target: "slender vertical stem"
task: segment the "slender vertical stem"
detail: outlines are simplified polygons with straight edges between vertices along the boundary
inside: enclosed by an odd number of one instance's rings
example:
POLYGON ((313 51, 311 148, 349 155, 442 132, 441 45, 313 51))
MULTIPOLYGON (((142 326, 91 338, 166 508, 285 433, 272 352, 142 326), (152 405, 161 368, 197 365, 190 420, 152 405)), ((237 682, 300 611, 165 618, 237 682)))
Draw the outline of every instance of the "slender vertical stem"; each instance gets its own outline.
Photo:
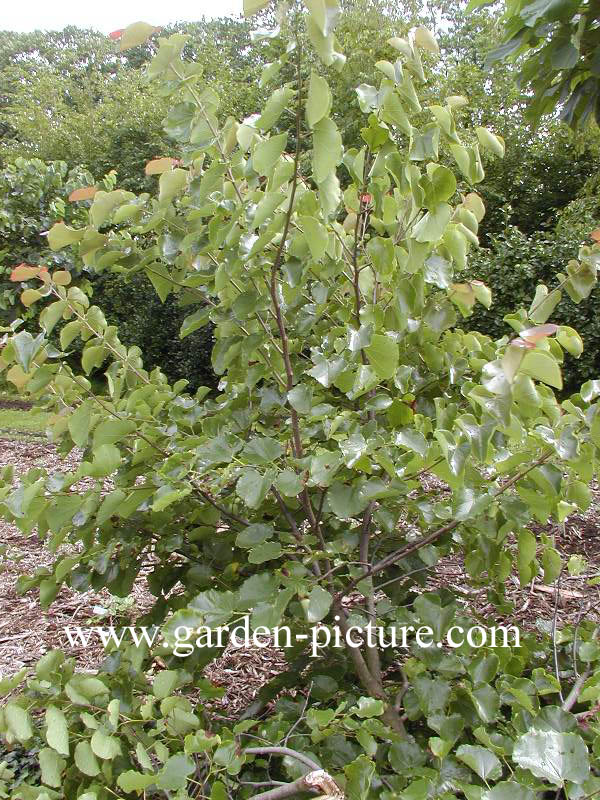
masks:
MULTIPOLYGON (((363 196, 367 179, 369 156, 367 151, 365 158, 359 200, 359 211, 355 225, 352 255, 353 280, 355 307, 354 311, 357 330, 361 326, 360 315, 362 303, 359 281, 360 271, 358 262, 359 250, 365 235, 367 223, 367 210, 363 196)), ((375 502, 370 502, 364 513, 362 523, 359 550, 361 563, 366 571, 370 568, 370 543, 372 518, 375 502)), ((382 679, 380 654, 377 645, 371 645, 367 644, 365 657, 368 668, 375 681, 381 685, 382 679)), ((365 587, 364 591, 368 615, 371 624, 376 624, 376 607, 372 579, 368 578, 365 582, 365 587)), ((366 365, 368 361, 365 351, 361 348, 361 362, 366 365)), ((376 418, 374 411, 369 411, 367 417, 370 422, 376 418)))
MULTIPOLYGON (((360 320, 361 298, 359 279, 358 258, 359 236, 360 229, 363 212, 363 208, 362 191, 359 197, 359 212, 356 221, 354 231, 354 242, 352 254, 353 278, 353 283, 355 303, 355 318, 357 329, 360 329, 360 320)), ((361 353, 364 360, 364 354, 361 349, 361 353)))
POLYGON ((555 673, 556 679, 559 685, 559 695, 562 705, 565 701, 562 690, 558 658, 557 641, 557 627, 558 609, 560 598, 560 592, 562 573, 562 569, 556 581, 556 588, 554 610, 552 628, 552 637, 553 653, 555 673))
MULTIPOLYGON (((223 161, 226 165, 227 172, 229 179, 232 184, 239 202, 243 205, 243 198, 232 171, 231 166, 227 161, 225 152, 219 140, 217 131, 213 125, 209 115, 200 97, 192 85, 186 85, 187 90, 189 91, 196 105, 202 114, 209 129, 215 141, 215 144, 223 161)), ((183 82, 185 78, 176 68, 172 63, 171 68, 178 79, 183 82)))
MULTIPOLYGON (((297 93, 296 126, 296 147, 294 157, 294 169, 289 201, 283 230, 279 247, 272 265, 269 288, 281 344, 282 354, 286 375, 288 392, 294 387, 294 378, 289 349, 289 340, 278 294, 278 275, 282 262, 291 223, 298 184, 299 172, 302 101, 301 58, 301 46, 297 37, 297 93)), ((295 409, 291 408, 290 412, 292 427, 292 439, 295 458, 301 458, 303 454, 298 415, 295 409)))
MULTIPOLYGON (((295 127, 296 145, 294 156, 294 167, 290 195, 281 240, 271 270, 269 290, 280 340, 286 376, 286 387, 288 392, 293 388, 295 381, 290 355, 289 339, 279 297, 279 272, 282 262, 291 224, 299 179, 299 165, 301 149, 302 87, 301 62, 302 52, 300 39, 296 29, 296 57, 297 97, 295 127)), ((309 524, 317 536, 324 551, 325 545, 321 529, 314 512, 308 491, 304 488, 300 496, 309 524)), ((290 406, 290 416, 292 431, 292 448, 295 458, 300 459, 304 454, 298 414, 294 408, 290 406)), ((330 571, 330 561, 325 558, 325 570, 330 571)))
MULTIPOLYGON (((359 550, 359 559, 365 570, 370 567, 369 556, 372 514, 375 504, 372 500, 368 506, 364 514, 361 532, 359 550)), ((382 682, 381 663, 379 651, 376 644, 371 645, 367 642, 365 658, 370 671, 375 679, 380 683, 382 682)), ((376 626, 376 607, 372 577, 366 578, 364 592, 366 600, 366 606, 369 618, 369 623, 376 626)))
MULTIPOLYGON (((374 677, 365 660, 359 648, 349 646, 348 651, 358 677, 361 683, 371 696, 384 701, 386 706, 383 717, 384 721, 394 730, 401 734, 405 734, 405 728, 399 714, 389 702, 386 696, 381 678, 374 677)), ((340 628, 344 636, 344 641, 348 641, 350 628, 348 624, 347 612, 343 607, 340 599, 334 601, 333 607, 337 617, 340 628)))

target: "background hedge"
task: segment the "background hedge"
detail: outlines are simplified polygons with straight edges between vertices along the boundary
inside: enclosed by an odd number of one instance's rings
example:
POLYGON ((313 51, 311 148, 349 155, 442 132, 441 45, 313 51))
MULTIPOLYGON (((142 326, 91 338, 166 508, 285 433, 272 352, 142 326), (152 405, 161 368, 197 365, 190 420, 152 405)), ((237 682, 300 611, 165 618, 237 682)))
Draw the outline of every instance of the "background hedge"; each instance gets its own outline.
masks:
POLYGON ((118 326, 119 337, 127 346, 136 345, 142 350, 146 367, 150 369, 158 365, 173 382, 184 377, 190 381, 189 389, 196 389, 199 385, 212 386, 217 383, 211 365, 211 354, 213 343, 212 326, 207 326, 180 340, 179 331, 184 317, 189 313, 189 309, 179 307, 173 295, 169 295, 165 302, 161 303, 156 292, 144 274, 135 274, 128 278, 108 273, 90 277, 93 290, 93 302, 102 308, 109 323, 118 326))

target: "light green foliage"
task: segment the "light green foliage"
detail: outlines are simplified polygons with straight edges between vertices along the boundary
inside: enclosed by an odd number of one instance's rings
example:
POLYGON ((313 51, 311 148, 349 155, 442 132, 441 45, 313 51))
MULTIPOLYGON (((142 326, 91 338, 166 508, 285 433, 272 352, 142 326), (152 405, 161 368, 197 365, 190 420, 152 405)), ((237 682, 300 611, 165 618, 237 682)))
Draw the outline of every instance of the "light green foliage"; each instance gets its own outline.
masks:
MULTIPOLYGON (((152 59, 154 36, 150 41, 116 54, 114 42, 99 33, 70 26, 61 31, 18 33, 0 31, 0 67, 3 77, 3 92, 0 98, 0 155, 9 161, 18 156, 35 156, 45 161, 63 160, 71 167, 83 165, 95 175, 102 175, 113 169, 117 171, 120 187, 140 192, 153 185, 143 172, 145 162, 160 155, 171 155, 169 138, 162 125, 169 106, 156 85, 147 81, 139 69, 152 59)), ((203 69, 207 81, 222 91, 226 114, 241 113, 240 109, 256 105, 260 68, 269 54, 269 48, 249 49, 251 23, 224 18, 164 27, 164 34, 188 32, 187 52, 203 69)))
POLYGON ((60 33, 0 34, 0 57, 8 98, 0 101, 0 151, 4 159, 34 156, 46 161, 65 161, 71 168, 80 164, 97 176, 114 169, 118 171, 122 186, 140 191, 149 183, 142 172, 146 160, 166 152, 166 138, 161 127, 166 105, 143 81, 139 72, 129 68, 127 56, 115 57, 111 41, 95 33, 68 28, 60 33))
MULTIPOLYGON (((577 799, 597 792, 597 721, 579 727, 575 711, 589 711, 598 701, 596 634, 587 620, 556 643, 561 670, 555 678, 552 648, 524 635, 520 648, 435 647, 452 626, 470 627, 470 621, 447 588, 417 595, 413 589, 444 555, 463 557, 468 579, 506 614, 504 583, 513 572, 525 583, 539 574, 550 584, 563 568, 552 540, 535 526, 587 507, 600 444, 600 385, 590 381, 571 399, 557 400, 564 354, 578 348, 577 334, 536 316, 537 301, 511 318, 513 334, 497 340, 462 327, 477 306, 489 307, 494 292, 468 267, 485 209, 476 187, 484 178, 484 159, 502 154, 501 135, 462 128, 456 121, 457 98, 419 99, 437 46, 426 29, 389 39, 385 69, 373 69, 356 89, 361 114, 360 141, 347 144, 324 86, 345 64, 335 32, 340 10, 336 0, 315 0, 278 9, 278 30, 256 38, 278 38, 287 109, 269 126, 281 94, 266 100, 266 112, 235 122, 220 112, 218 95, 183 53, 182 37, 161 37, 149 72, 173 105, 166 122, 182 162, 159 174, 154 192, 135 198, 116 191, 95 201, 68 248, 93 271, 147 272, 161 299, 178 298, 190 310, 182 332, 214 323, 213 367, 220 386, 187 394, 185 380, 171 385, 158 369, 146 370, 139 348, 125 346, 98 306, 59 273, 33 275, 42 330, 37 337, 12 328, 0 365, 18 389, 60 409, 52 430, 65 453, 77 444, 84 452, 79 468, 59 478, 35 469, 14 485, 9 471, 0 490, 0 513, 24 531, 36 529, 52 548, 72 544, 76 554, 21 580, 20 589, 38 588, 45 607, 65 583, 80 591, 104 588, 124 598, 139 578, 157 599, 143 621, 162 627, 166 638, 153 652, 124 643, 94 676, 83 674, 59 651, 45 655, 25 688, 0 712, 0 730, 9 742, 30 743, 39 725, 33 710, 51 706, 41 777, 63 798, 161 790, 176 797, 251 798, 255 782, 299 780, 301 764, 327 771, 318 792, 333 798, 336 783, 349 799, 529 797, 563 786, 577 799), (286 624, 294 636, 286 671, 264 687, 253 705, 232 721, 213 711, 221 690, 203 679, 202 668, 222 651, 224 642, 196 648, 183 660, 172 653, 178 629, 237 624, 244 614, 257 626, 286 624), (434 646, 412 644, 400 669, 396 653, 364 639, 355 647, 325 648, 313 659, 305 646, 314 624, 330 635, 339 629, 430 625, 434 646), (65 348, 82 341, 81 366, 71 367, 45 336, 51 320, 65 348), (591 667, 571 701, 567 692, 575 637, 578 659, 591 667), (95 392, 88 375, 94 367, 106 374, 106 392, 95 392), (436 475, 446 491, 429 491, 421 476, 436 475), (139 204, 134 218, 114 220, 131 203, 139 204), (298 39, 305 25, 317 58, 298 39), (553 773, 547 768, 545 750, 557 755, 553 773), (272 749, 283 741, 302 757, 272 749), (267 708, 286 686, 304 691, 282 696, 267 708), (167 670, 158 675, 153 655, 159 655, 167 670), (68 491, 86 477, 83 491, 68 491)), ((579 303, 595 286, 600 247, 594 244, 565 268, 556 285, 579 303)))

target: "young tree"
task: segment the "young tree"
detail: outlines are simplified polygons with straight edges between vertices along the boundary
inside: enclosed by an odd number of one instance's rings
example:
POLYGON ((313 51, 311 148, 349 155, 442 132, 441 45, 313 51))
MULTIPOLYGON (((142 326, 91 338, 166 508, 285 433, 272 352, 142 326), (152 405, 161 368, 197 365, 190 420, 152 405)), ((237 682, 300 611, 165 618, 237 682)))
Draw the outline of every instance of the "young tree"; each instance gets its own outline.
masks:
MULTIPOLYGON (((0 712, 0 728, 9 741, 30 742, 39 730, 45 739, 40 755, 43 789, 23 788, 21 797, 107 798, 129 793, 150 797, 281 798, 307 791, 325 798, 465 797, 490 800, 563 788, 577 798, 598 791, 600 780, 589 768, 596 722, 580 730, 572 709, 587 711, 597 699, 595 630, 584 622, 575 634, 589 664, 568 694, 560 682, 571 665, 568 648, 544 648, 527 636, 521 648, 480 648, 447 637, 470 625, 450 589, 413 592, 444 554, 462 554, 468 574, 505 613, 504 582, 515 568, 523 585, 539 574, 549 584, 564 568, 550 536, 535 536, 529 523, 560 520, 587 504, 600 436, 596 381, 560 403, 562 352, 580 353, 581 341, 574 330, 547 323, 563 289, 578 303, 594 287, 600 249, 584 248, 551 292, 539 285, 530 308, 510 317, 516 336, 498 341, 459 328, 476 303, 490 305, 492 292, 467 269, 485 208, 477 193, 458 194, 455 173, 439 163, 440 149, 450 154, 464 180, 477 185, 484 177, 479 148, 503 155, 503 139, 485 127, 459 134, 452 113, 465 99, 451 96, 422 109, 418 92, 438 45, 425 27, 389 41, 389 59, 377 62, 374 82, 356 88, 364 120, 361 148, 345 149, 331 109, 328 69, 344 69, 334 31, 340 10, 335 0, 279 6, 276 29, 255 35, 287 39, 282 58, 266 67, 261 80, 277 84, 261 112, 240 122, 219 117, 219 99, 194 64, 181 58, 186 36, 164 38, 147 72, 174 101, 165 126, 181 148, 181 161, 156 159, 146 169, 159 176, 157 198, 118 190, 94 193, 87 227, 53 226, 48 239, 52 249, 74 248, 91 270, 145 271, 162 298, 175 294, 190 307, 181 336, 214 322, 213 366, 220 379, 217 393, 185 394, 185 380, 170 386, 160 371, 145 371, 138 348, 127 348, 66 272, 21 266, 13 274, 26 305, 41 305, 39 336, 14 329, 4 345, 1 362, 13 384, 56 407, 52 433, 63 449, 83 448, 78 471, 57 477, 34 469, 14 487, 7 469, 0 510, 25 533, 36 529, 54 550, 67 542, 75 549, 21 583, 24 590, 37 586, 47 608, 63 584, 127 595, 136 579, 145 580, 157 602, 141 622, 162 627, 161 648, 114 647, 98 675, 84 675, 58 650, 43 657, 24 691, 0 712), (208 634, 245 616, 254 632, 287 625, 289 670, 264 687, 255 703, 236 719, 222 719, 210 706, 214 692, 201 670, 225 645, 208 634), (404 661, 389 638, 407 624, 419 632, 404 661), (70 369, 63 358, 77 337, 84 341, 80 371, 70 369), (300 32, 303 25, 323 67, 308 69, 300 32), (108 381, 106 395, 95 394, 86 375, 102 365, 108 381), (48 347, 47 336, 59 324, 62 353, 48 347), (272 700, 290 686, 301 690, 298 697, 272 700), (39 728, 31 720, 35 709, 46 709, 39 728), (438 477, 437 488, 428 490, 425 475, 438 477), (188 632, 208 646, 189 647, 188 632), (168 668, 151 672, 157 654, 168 668), (140 236, 154 230, 156 244, 140 236)), ((154 31, 140 22, 121 33, 121 47, 135 46, 154 31)), ((10 692, 24 679, 22 672, 1 687, 10 692)), ((246 0, 250 14, 267 3, 246 0)))

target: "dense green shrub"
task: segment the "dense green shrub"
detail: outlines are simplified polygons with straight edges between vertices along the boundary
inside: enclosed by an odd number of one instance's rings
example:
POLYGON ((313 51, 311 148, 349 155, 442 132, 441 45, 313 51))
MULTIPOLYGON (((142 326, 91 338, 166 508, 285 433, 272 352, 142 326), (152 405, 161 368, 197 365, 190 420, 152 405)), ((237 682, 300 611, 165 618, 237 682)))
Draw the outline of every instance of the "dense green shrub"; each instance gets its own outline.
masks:
POLYGON ((15 303, 15 286, 8 279, 11 270, 21 262, 37 264, 43 263, 56 268, 69 268, 73 256, 52 252, 48 247, 44 234, 57 220, 63 220, 70 224, 83 220, 86 210, 67 202, 69 193, 80 186, 93 183, 92 175, 80 168, 69 169, 66 163, 59 161, 46 163, 36 158, 27 159, 20 157, 0 167, 0 321, 9 319, 13 313, 23 313, 22 306, 15 312, 10 312, 15 303))
POLYGON ((586 180, 574 199, 560 212, 556 226, 556 232, 560 238, 569 238, 574 241, 589 241, 590 234, 594 232, 600 224, 600 174, 597 170, 591 177, 586 180))
MULTIPOLYGON (((563 220, 557 232, 541 233, 526 235, 514 226, 508 226, 502 235, 493 237, 490 246, 475 252, 472 259, 473 274, 493 287, 493 302, 489 309, 479 305, 466 323, 470 330, 485 330, 490 336, 499 337, 509 335, 514 330, 503 318, 520 306, 530 308, 536 284, 542 283, 552 288, 555 275, 566 268, 567 263, 576 256, 579 247, 578 236, 589 238, 594 223, 592 211, 584 217, 581 206, 585 203, 576 201, 575 206, 563 220)), ((566 389, 573 391, 585 381, 600 375, 600 316, 598 312, 600 290, 595 288, 587 304, 576 306, 565 296, 552 314, 552 322, 576 328, 584 341, 584 351, 577 359, 567 353, 563 369, 566 389)))

